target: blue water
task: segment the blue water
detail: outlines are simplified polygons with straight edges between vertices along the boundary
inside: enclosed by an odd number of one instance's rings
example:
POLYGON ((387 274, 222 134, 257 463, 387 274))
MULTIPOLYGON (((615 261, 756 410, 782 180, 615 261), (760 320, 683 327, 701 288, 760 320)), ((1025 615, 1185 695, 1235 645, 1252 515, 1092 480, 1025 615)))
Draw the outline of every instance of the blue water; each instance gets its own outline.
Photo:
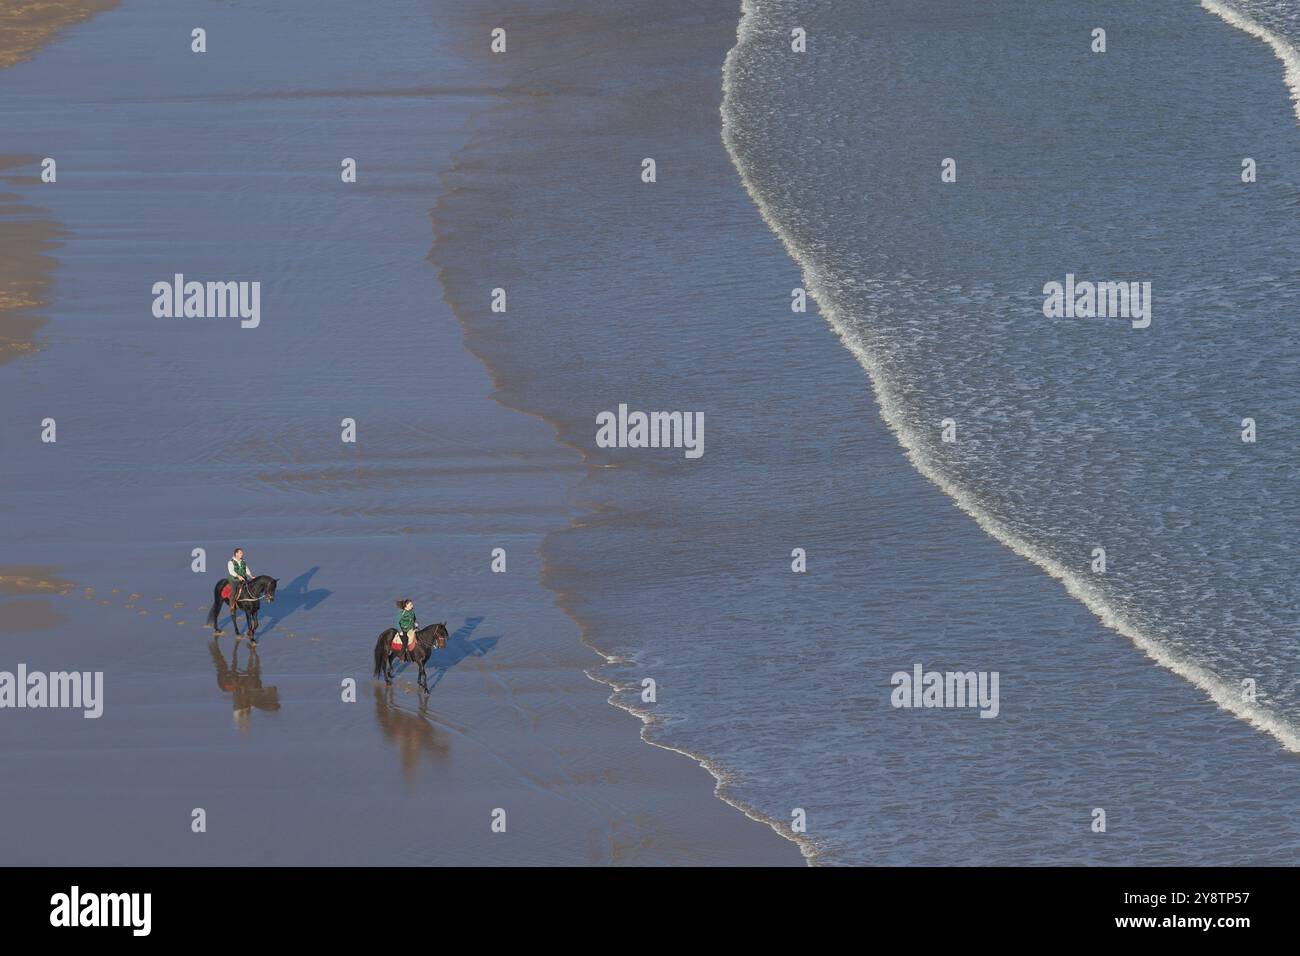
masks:
MULTIPOLYGON (((1292 266, 1300 237, 1288 201, 1300 148, 1294 125, 1279 121, 1272 135, 1185 96, 1179 64, 1198 35, 1181 29, 1186 10, 1172 7, 1139 23, 1120 20, 1113 49, 1098 55, 1072 40, 1083 21, 1045 5, 1017 21, 1012 59, 1000 26, 970 13, 944 17, 944 32, 928 36, 924 56, 940 58, 945 68, 920 70, 908 90, 885 101, 864 95, 916 53, 906 38, 860 56, 860 36, 889 22, 880 9, 819 29, 815 56, 770 55, 767 38, 790 13, 757 3, 732 64, 731 139, 756 195, 798 256, 833 322, 872 373, 887 419, 917 464, 994 535, 1065 581, 1073 593, 1158 660, 1201 686, 1221 704, 1300 752, 1300 644, 1291 556, 1300 518, 1296 500, 1300 351, 1285 331, 1297 285, 1292 266), (1122 319, 1043 319, 1042 285, 1066 276, 1149 280, 1154 289, 1153 325, 1139 331, 1122 319), (1266 171, 1261 183, 1242 184, 1239 153, 1247 142, 1266 171), (960 154, 961 177, 946 189, 936 174, 938 158, 960 154), (1253 417, 1262 433, 1254 444, 1241 441, 1242 418, 1253 417), (957 421, 961 439, 944 444, 938 422, 957 421), (1091 569, 1092 548, 1106 548, 1106 573, 1091 569), (1239 689, 1247 678, 1256 681, 1256 702, 1243 701, 1239 689), (788 176, 782 161, 799 150, 798 175, 788 176), (1043 88, 1038 77, 1053 71, 1065 81, 1043 88), (1145 131, 1159 115, 1168 133, 1145 131), (897 121, 901 98, 914 121, 897 121)), ((793 10, 820 27, 827 12, 811 3, 793 10)), ((927 19, 910 6, 897 15, 902 24, 927 19)))
POLYGON ((1295 863, 1300 838, 1294 811, 1300 662, 1295 615, 1297 347, 1293 338, 1300 138, 1280 63, 1269 46, 1191 2, 1078 6, 1067 3, 839 3, 753 0, 741 24, 682 4, 630 5, 625 17, 591 21, 584 58, 568 57, 563 34, 512 64, 543 97, 520 97, 494 114, 450 181, 468 195, 444 210, 468 223, 478 201, 511 211, 435 248, 448 287, 507 401, 543 415, 596 466, 581 489, 592 517, 546 543, 550 584, 612 662, 599 676, 628 688, 615 699, 646 717, 649 739, 697 755, 724 781, 723 795, 788 833, 795 808, 807 811, 808 833, 792 834, 818 863, 1295 863), (705 457, 595 449, 593 415, 624 401, 637 408, 704 410, 708 424, 705 457), (1001 714, 890 708, 890 674, 914 666, 1000 672, 1001 714), (1042 287, 1067 276, 1152 282, 1153 322, 1145 331, 1115 319, 1044 319, 1042 287), (493 323, 480 290, 510 285, 511 320, 493 323), (790 312, 790 289, 804 284, 823 314, 790 312), (655 16, 655 34, 627 42, 626 21, 655 16), (638 181, 642 156, 658 159, 658 183, 638 181), (808 53, 790 52, 791 27, 809 31, 808 53), (1091 29, 1106 26, 1109 51, 1089 52, 1091 29), (1257 159, 1259 182, 1241 183, 1242 157, 1257 159), (958 159, 958 182, 939 182, 944 157, 958 159), (791 549, 807 549, 808 573, 791 573, 791 549), (957 421, 957 443, 939 440, 944 418, 957 421), (658 682, 654 704, 637 693, 645 676, 658 682), (1244 417, 1256 419, 1258 441, 1241 442, 1244 417), (1106 573, 1091 571, 1093 548, 1106 548, 1106 573), (731 48, 723 104, 719 52, 731 48), (1107 812, 1107 833, 1090 830, 1095 809, 1107 812))

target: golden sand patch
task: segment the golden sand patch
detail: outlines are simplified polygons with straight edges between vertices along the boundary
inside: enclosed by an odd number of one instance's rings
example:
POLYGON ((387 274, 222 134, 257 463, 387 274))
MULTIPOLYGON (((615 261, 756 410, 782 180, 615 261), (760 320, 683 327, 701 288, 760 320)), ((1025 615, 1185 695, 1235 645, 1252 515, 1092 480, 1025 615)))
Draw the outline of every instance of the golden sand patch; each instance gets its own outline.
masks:
POLYGON ((29 58, 42 47, 53 39, 58 32, 116 6, 120 0, 6 0, 0 7, 0 70, 29 58))
POLYGON ((57 577, 54 568, 43 566, 0 566, 0 594, 26 595, 41 594, 57 594, 63 596, 71 594, 75 587, 74 583, 57 577))
MULTIPOLYGON (((48 305, 56 260, 47 254, 60 245, 58 239, 64 232, 38 209, 18 203, 16 195, 0 191, 0 366, 36 349, 34 335, 46 320, 37 311, 48 305)), ((37 157, 0 156, 0 171, 29 165, 35 168, 39 161, 37 157)), ((11 181, 18 181, 18 176, 5 176, 11 181)))

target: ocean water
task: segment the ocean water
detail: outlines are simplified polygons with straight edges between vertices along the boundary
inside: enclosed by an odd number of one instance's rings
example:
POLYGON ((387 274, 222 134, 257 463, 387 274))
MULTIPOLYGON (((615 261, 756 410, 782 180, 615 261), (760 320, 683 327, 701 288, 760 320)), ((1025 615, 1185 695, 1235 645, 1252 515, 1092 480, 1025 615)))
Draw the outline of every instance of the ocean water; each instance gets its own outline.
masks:
POLYGON ((530 48, 501 68, 527 78, 529 90, 490 115, 450 176, 434 256, 472 347, 487 360, 504 401, 545 416, 592 466, 579 495, 588 516, 546 540, 547 580, 610 663, 594 675, 615 685, 615 702, 644 716, 647 740, 692 754, 719 776, 722 796, 795 839, 822 863, 1295 863, 1300 840, 1294 809, 1300 664, 1295 615, 1297 349, 1291 336, 1300 134, 1274 50, 1196 4, 936 3, 843 4, 752 0, 741 12, 670 3, 596 14, 583 3, 564 4, 554 23, 584 23, 583 34, 530 20, 530 48), (705 412, 705 456, 596 449, 594 416, 618 405, 705 412), (890 674, 923 667, 999 672, 1001 714, 892 709, 890 674), (1067 276, 1153 283, 1151 328, 1112 319, 1045 319, 1042 288, 1067 276), (823 316, 790 312, 791 287, 814 291, 823 316), (488 314, 484 289, 509 286, 510 318, 488 314), (809 31, 808 54, 789 51, 793 26, 809 31), (1089 53, 1090 30, 1107 28, 1108 52, 1089 53), (1258 160, 1259 182, 1240 182, 1242 157, 1258 160), (958 159, 958 183, 939 182, 944 157, 958 159), (639 182, 643 157, 657 158, 658 182, 639 182), (807 549, 808 573, 791 573, 792 549, 807 549), (1094 547, 1106 548, 1106 574, 1090 572, 1094 547), (1240 441, 1244 417, 1257 420, 1258 442, 1240 441), (942 419, 957 422, 957 443, 940 441, 942 419), (638 694, 646 676, 657 681, 654 703, 638 694), (485 200, 509 215, 473 218, 485 200), (1089 828, 1098 807, 1107 813, 1107 833, 1089 828), (790 832, 797 809, 807 814, 807 833, 790 832), (654 33, 629 32, 653 12, 654 33))
POLYGON ((1185 29, 1186 5, 1156 5, 1144 17, 1107 21, 1125 9, 1100 7, 1083 19, 1051 4, 1036 5, 1008 36, 1004 20, 933 5, 861 8, 848 19, 837 5, 755 3, 730 66, 729 139, 756 197, 799 259, 832 323, 871 374, 884 415, 914 463, 994 536, 1062 580, 1075 596, 1158 661, 1204 689, 1218 703, 1300 753, 1300 592, 1293 561, 1299 524, 1300 348, 1289 333, 1289 306, 1300 289, 1293 267, 1300 236, 1293 217, 1300 139, 1293 123, 1264 131, 1250 111, 1236 118, 1186 94, 1176 61, 1189 55, 1215 68, 1224 55, 1192 44, 1214 38, 1216 23, 1185 29), (1042 285, 1069 274, 1096 280, 1147 280, 1153 288, 1152 326, 1136 330, 1124 319, 1044 319, 1042 285), (791 16, 817 33, 814 55, 788 57, 771 42, 791 16), (905 30, 929 25, 925 56, 948 54, 945 70, 909 70, 915 46, 905 30), (1113 22, 1111 50, 1099 55, 1073 40, 1091 22, 1113 22), (959 181, 944 189, 936 171, 940 158, 958 155, 959 181), (914 79, 885 102, 870 95, 900 71, 914 79), (1249 154, 1265 169, 1259 183, 1242 184, 1240 161, 1249 154), (1107 571, 1092 572, 1092 548, 1105 548, 1107 571), (1246 416, 1261 430, 1254 444, 1240 438, 1246 416), (939 422, 955 420, 959 439, 945 444, 939 422), (1242 700, 1241 681, 1256 681, 1256 701, 1242 700), (1042 89, 1040 77, 1055 70, 1059 81, 1042 89))

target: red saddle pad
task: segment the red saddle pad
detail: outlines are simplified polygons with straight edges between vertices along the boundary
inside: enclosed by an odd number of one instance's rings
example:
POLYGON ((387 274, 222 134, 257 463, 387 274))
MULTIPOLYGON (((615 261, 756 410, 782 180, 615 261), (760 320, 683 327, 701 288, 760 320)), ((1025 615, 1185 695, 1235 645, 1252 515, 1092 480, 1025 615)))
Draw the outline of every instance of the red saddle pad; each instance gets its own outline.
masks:
POLYGON ((221 594, 221 598, 224 600, 228 600, 232 593, 232 587, 228 584, 223 587, 221 594))

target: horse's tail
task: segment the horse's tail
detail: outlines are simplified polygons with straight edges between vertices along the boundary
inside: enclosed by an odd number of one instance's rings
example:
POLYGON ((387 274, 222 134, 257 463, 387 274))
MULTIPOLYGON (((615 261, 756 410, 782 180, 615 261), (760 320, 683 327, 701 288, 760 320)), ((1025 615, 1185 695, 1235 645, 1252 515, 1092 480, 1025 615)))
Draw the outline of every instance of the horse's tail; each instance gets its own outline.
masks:
POLYGON ((385 662, 386 651, 385 644, 387 640, 387 632, 381 634, 375 648, 374 655, 374 671, 373 675, 376 679, 383 675, 385 662))
POLYGON ((222 601, 221 593, 224 585, 227 583, 227 579, 223 578, 216 585, 214 589, 214 602, 207 619, 207 624, 215 628, 222 601))

